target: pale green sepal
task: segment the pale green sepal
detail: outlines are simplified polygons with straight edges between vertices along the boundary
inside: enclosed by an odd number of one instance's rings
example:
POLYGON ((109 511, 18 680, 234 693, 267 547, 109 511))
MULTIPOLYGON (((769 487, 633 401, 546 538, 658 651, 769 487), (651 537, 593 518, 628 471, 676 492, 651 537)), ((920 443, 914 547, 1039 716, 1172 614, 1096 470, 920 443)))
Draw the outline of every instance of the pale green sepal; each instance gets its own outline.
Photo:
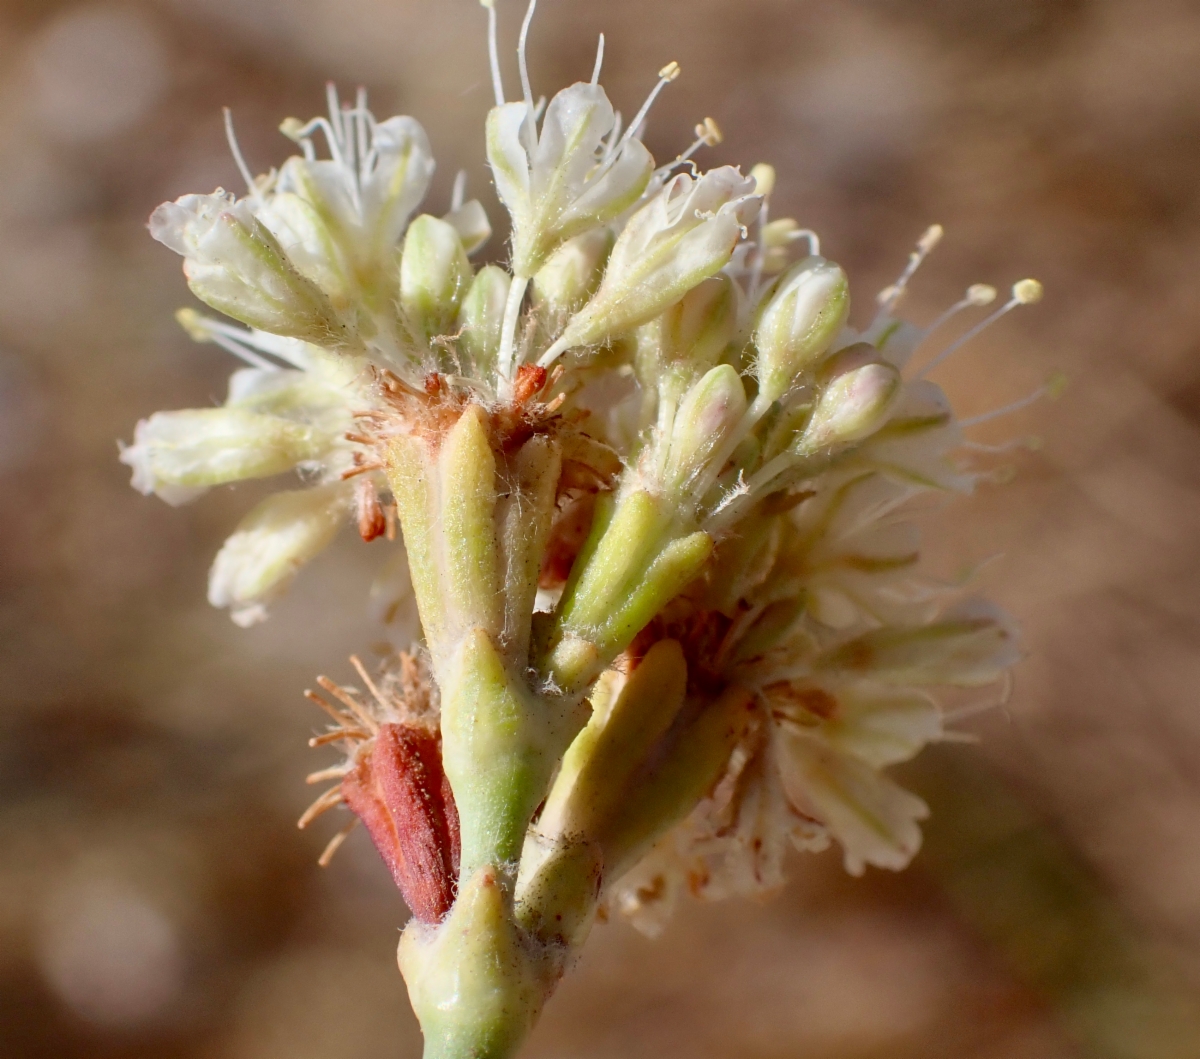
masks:
POLYGON ((425 1038, 424 1059, 510 1059, 524 1041, 535 1022, 551 986, 540 947, 515 923, 498 868, 487 864, 463 879, 456 902, 445 922, 431 926, 411 919, 400 939, 397 960, 425 1038))
POLYGON ((690 389, 676 413, 670 439, 669 457, 663 475, 663 488, 674 495, 681 505, 695 503, 694 482, 714 454, 720 450, 745 413, 747 405, 744 386, 737 372, 731 365, 723 364, 711 369, 690 389))

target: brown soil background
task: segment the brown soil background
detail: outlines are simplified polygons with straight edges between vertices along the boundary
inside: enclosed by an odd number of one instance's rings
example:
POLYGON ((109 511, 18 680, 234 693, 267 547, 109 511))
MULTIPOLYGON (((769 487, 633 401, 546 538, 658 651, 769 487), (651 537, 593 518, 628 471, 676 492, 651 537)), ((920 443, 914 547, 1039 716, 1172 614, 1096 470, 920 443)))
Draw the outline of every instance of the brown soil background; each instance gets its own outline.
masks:
MULTIPOLYGON (((600 929, 533 1038, 534 1057, 741 1059, 1173 1059, 1200 1056, 1200 653, 1200 348, 1200 199, 1200 5, 1184 0, 543 0, 530 47, 535 89, 550 91, 589 74, 596 32, 608 32, 607 89, 629 114, 671 58, 685 71, 657 105, 647 140, 659 158, 674 155, 706 113, 718 118, 728 139, 703 160, 778 166, 777 216, 795 214, 851 272, 861 313, 932 220, 948 235, 914 286, 908 312, 928 321, 970 282, 1042 278, 1046 302, 1008 317, 939 376, 966 415, 1021 397, 1058 368, 1072 380, 1063 397, 976 432, 985 441, 1037 432, 1043 447, 1014 456, 1015 480, 959 503, 930 526, 930 564, 946 574, 996 554, 980 584, 1022 621, 1027 649, 1010 704, 971 723, 982 744, 939 748, 906 772, 934 808, 927 847, 909 872, 846 878, 835 854, 794 859, 794 883, 771 904, 688 905, 655 943, 616 923, 600 929)), ((349 538, 308 572, 266 625, 243 632, 203 602, 206 563, 260 487, 223 490, 179 511, 130 491, 114 443, 153 410, 219 402, 231 362, 179 334, 171 312, 189 301, 176 258, 147 238, 143 222, 158 201, 239 181, 223 145, 220 106, 234 106, 244 150, 258 171, 286 157, 278 120, 320 111, 325 78, 369 85, 376 114, 413 113, 428 127, 440 165, 431 203, 443 204, 458 166, 494 207, 482 160, 482 119, 489 101, 482 14, 472 0, 0 0, 0 929, 0 1054, 27 1059, 348 1059, 420 1053, 393 954, 405 910, 361 831, 323 873, 313 862, 333 825, 300 835, 293 828, 316 757, 303 743, 319 720, 299 696, 317 671, 346 676, 345 656, 377 639, 361 600, 379 553, 349 538)), ((510 40, 520 16, 514 0, 499 0, 510 40)))

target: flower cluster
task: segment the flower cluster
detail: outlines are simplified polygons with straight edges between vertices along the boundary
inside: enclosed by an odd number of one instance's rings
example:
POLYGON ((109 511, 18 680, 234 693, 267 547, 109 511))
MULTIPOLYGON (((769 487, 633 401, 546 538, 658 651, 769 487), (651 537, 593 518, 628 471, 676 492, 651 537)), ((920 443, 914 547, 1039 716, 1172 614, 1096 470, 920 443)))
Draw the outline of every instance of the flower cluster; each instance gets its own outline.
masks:
POLYGON ((386 680, 358 670, 371 698, 324 681, 333 727, 313 743, 344 742, 348 761, 313 776, 338 780, 302 821, 342 803, 364 822, 415 915, 399 955, 425 1034, 448 1054, 510 1054, 606 902, 652 930, 683 890, 710 898, 778 888, 788 845, 814 850, 838 841, 848 870, 903 867, 918 849, 925 805, 883 773, 947 733, 947 716, 929 689, 1001 682, 1018 655, 1014 628, 1000 612, 918 572, 918 534, 908 518, 922 495, 969 492, 985 470, 929 371, 999 317, 1042 294, 1035 280, 1016 283, 1009 301, 933 355, 924 352, 951 318, 993 302, 996 290, 980 284, 924 329, 897 315, 908 281, 942 234, 931 227, 864 327, 851 326, 848 277, 792 218, 770 218, 774 169, 697 168, 692 155, 721 138, 710 118, 674 162, 658 167, 639 138, 652 99, 680 73, 669 63, 638 115, 625 125, 599 84, 604 39, 592 77, 535 104, 523 55, 533 4, 520 34, 521 101, 506 102, 495 43, 496 11, 488 0, 496 105, 487 117, 486 148, 497 191, 513 222, 509 266, 470 262, 491 234, 486 214, 457 181, 447 213, 419 213, 434 171, 427 135, 411 117, 375 121, 362 95, 346 106, 331 91, 329 116, 281 126, 302 152, 248 185, 248 195, 188 195, 155 211, 150 232, 179 255, 195 296, 244 327, 182 311, 183 326, 243 359, 223 407, 151 415, 122 454, 138 489, 181 504, 215 485, 296 471, 308 484, 263 500, 221 549, 210 576, 209 599, 249 624, 348 519, 386 546, 385 610, 411 590, 425 640, 386 680))

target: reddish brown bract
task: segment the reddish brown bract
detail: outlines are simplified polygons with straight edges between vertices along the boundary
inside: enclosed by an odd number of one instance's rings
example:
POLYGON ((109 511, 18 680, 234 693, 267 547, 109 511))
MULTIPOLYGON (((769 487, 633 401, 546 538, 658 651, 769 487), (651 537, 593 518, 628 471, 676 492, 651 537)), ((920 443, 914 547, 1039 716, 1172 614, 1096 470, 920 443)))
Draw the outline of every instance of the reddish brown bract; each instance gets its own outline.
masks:
POLYGON ((453 797, 442 766, 437 734, 419 725, 389 723, 381 725, 370 751, 361 755, 353 771, 346 776, 341 785, 344 801, 366 826, 411 911, 421 922, 439 922, 452 906, 456 890, 460 847, 459 820, 453 797))

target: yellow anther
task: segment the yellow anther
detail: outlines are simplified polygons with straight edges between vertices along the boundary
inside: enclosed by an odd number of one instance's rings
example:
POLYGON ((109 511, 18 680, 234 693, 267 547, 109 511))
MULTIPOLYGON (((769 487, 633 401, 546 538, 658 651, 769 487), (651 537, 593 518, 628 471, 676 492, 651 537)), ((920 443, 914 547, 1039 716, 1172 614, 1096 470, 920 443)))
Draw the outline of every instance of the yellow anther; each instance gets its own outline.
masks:
POLYGON ((695 127, 695 134, 704 144, 711 147, 720 144, 723 140, 723 135, 716 121, 712 117, 707 117, 695 127))
POLYGON ((974 284, 967 289, 966 298, 967 302, 974 306, 986 306, 995 300, 997 292, 993 286, 986 284, 974 284))
POLYGON ((1043 285, 1035 279, 1029 278, 1017 282, 1012 289, 1012 297, 1021 304, 1033 304, 1038 302, 1042 299, 1044 292, 1043 285))
POLYGON ((944 228, 939 224, 934 224, 928 228, 917 243, 917 247, 921 254, 927 254, 933 250, 941 240, 944 234, 944 228))
POLYGON ((681 74, 681 68, 678 62, 672 61, 665 66, 660 70, 658 75, 660 79, 669 82, 673 81, 681 74))
POLYGON ((765 163, 758 163, 752 169, 749 176, 756 181, 756 193, 765 196, 770 196, 774 188, 776 180, 776 172, 773 166, 765 163))

